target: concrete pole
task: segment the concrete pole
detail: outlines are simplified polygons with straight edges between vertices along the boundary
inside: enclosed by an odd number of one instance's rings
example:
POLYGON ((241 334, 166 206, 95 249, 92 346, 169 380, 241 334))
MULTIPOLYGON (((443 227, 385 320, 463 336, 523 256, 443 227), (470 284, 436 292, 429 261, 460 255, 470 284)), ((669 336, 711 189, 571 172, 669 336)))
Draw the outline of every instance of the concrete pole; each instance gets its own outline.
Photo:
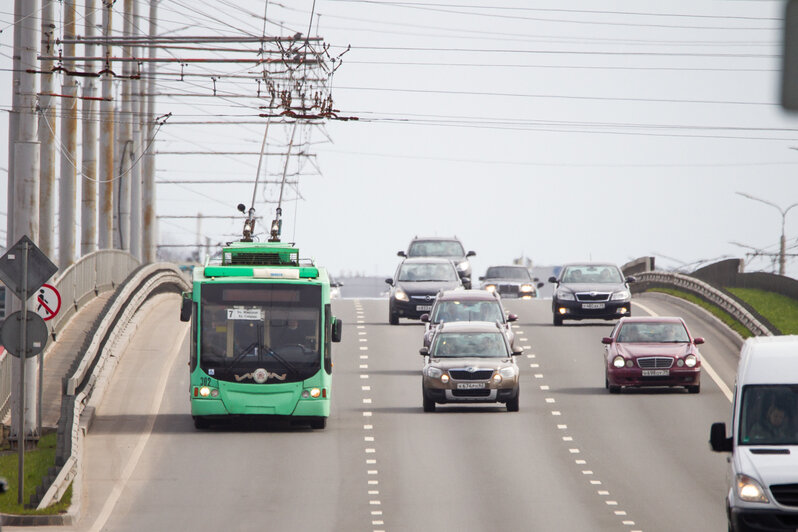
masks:
MULTIPOLYGON (((155 216, 156 204, 155 175, 155 157, 153 153, 154 148, 153 144, 155 131, 155 123, 154 119, 156 115, 155 102, 155 60, 148 63, 147 97, 146 112, 142 114, 146 122, 144 147, 147 151, 144 157, 142 192, 142 220, 143 230, 142 237, 143 259, 144 263, 150 263, 155 261, 157 257, 157 221, 155 216)), ((150 0, 149 13, 149 34, 152 39, 157 36, 157 10, 158 0, 150 0)), ((149 50, 149 56, 152 60, 157 57, 157 48, 153 46, 149 50)))
MULTIPOLYGON (((55 164, 56 160, 56 105, 57 99, 51 96, 55 91, 55 84, 54 75, 50 72, 53 66, 53 61, 41 61, 41 69, 44 73, 40 77, 41 83, 40 110, 38 129, 38 136, 40 143, 40 177, 39 208, 40 234, 38 244, 39 248, 49 257, 53 257, 54 250, 55 203, 57 195, 55 182, 56 178, 55 164)), ((43 0, 41 15, 41 43, 42 55, 55 56, 54 32, 55 28, 56 0, 43 0)))
MULTIPOLYGON (((131 169, 130 162, 130 156, 134 149, 132 138, 132 123, 131 82, 130 77, 133 71, 133 65, 129 62, 125 62, 122 67, 123 79, 122 78, 121 114, 118 125, 117 147, 119 151, 118 160, 118 178, 114 183, 116 188, 115 199, 119 202, 117 208, 117 219, 119 224, 114 233, 115 241, 115 248, 130 250, 131 169)), ((127 38, 132 37, 132 0, 124 0, 123 9, 123 35, 127 38)), ((122 45, 122 57, 131 57, 131 45, 122 45)))
MULTIPOLYGON (((84 79, 83 88, 82 117, 82 155, 81 220, 81 256, 91 253, 97 249, 97 151, 98 145, 96 112, 97 104, 94 100, 96 96, 96 89, 93 77, 89 76, 84 79)), ((84 34, 88 40, 96 36, 95 0, 85 0, 84 34)), ((96 53, 96 45, 86 43, 83 54, 87 57, 93 57, 96 53)), ((94 61, 86 61, 83 68, 87 72, 94 72, 95 66, 94 61)))
MULTIPOLYGON (((143 104, 141 99, 142 83, 138 78, 130 81, 132 86, 131 91, 132 146, 130 159, 131 171, 130 175, 131 191, 130 243, 130 253, 141 261, 142 256, 141 249, 142 235, 141 226, 142 214, 141 173, 142 136, 141 117, 143 104)), ((138 36, 143 22, 139 12, 139 0, 132 0, 132 32, 134 36, 138 36)), ((139 47, 131 47, 131 57, 138 57, 139 47)), ((134 67, 133 71, 142 67, 134 67)))
MULTIPOLYGON (((102 100, 100 104, 101 120, 99 163, 99 205, 98 228, 98 245, 100 249, 111 249, 113 245, 113 179, 116 174, 114 167, 114 140, 115 130, 114 125, 113 76, 107 72, 102 75, 101 81, 102 87, 102 100)), ((110 37, 112 32, 112 16, 113 0, 103 0, 103 13, 102 20, 104 37, 110 37)), ((112 46, 106 45, 104 51, 106 59, 103 70, 111 71, 112 66, 110 59, 112 52, 112 46)))
MULTIPOLYGON (((40 145, 38 141, 37 90, 37 75, 30 72, 38 69, 37 53, 40 40, 39 10, 40 0, 23 0, 16 5, 20 8, 15 13, 15 41, 19 45, 13 54, 19 57, 19 87, 17 136, 14 146, 14 190, 13 201, 16 207, 14 218, 14 232, 10 242, 15 243, 21 236, 28 235, 35 243, 39 238, 39 181, 40 145)), ((23 412, 23 416, 16 415, 12 421, 12 438, 23 444, 26 439, 37 440, 36 428, 39 422, 36 417, 37 375, 37 360, 20 357, 14 360, 12 375, 12 408, 23 412), (25 375, 25 397, 21 393, 20 378, 25 375), (22 431, 23 422, 26 429, 22 431)))
MULTIPOLYGON (((20 31, 13 31, 12 74, 12 108, 9 114, 8 159, 6 209, 7 217, 6 247, 9 247, 15 243, 14 236, 14 192, 14 148, 17 138, 19 115, 19 84, 20 62, 19 47, 20 31)), ((15 0, 14 11, 15 29, 21 15, 23 0, 15 0)), ((10 313, 12 297, 10 291, 6 291, 6 305, 7 313, 10 313)))
MULTIPOLYGON (((77 161, 77 82, 76 77, 64 74, 63 78, 62 91, 63 96, 61 107, 62 114, 61 135, 61 151, 59 203, 59 267, 62 271, 75 262, 76 220, 76 183, 77 161)), ((74 40, 76 13, 75 0, 63 0, 63 15, 64 35, 66 39, 74 40)), ((75 44, 63 44, 64 57, 70 58, 75 56, 75 44)), ((74 72, 75 66, 74 60, 63 60, 64 69, 74 72)))

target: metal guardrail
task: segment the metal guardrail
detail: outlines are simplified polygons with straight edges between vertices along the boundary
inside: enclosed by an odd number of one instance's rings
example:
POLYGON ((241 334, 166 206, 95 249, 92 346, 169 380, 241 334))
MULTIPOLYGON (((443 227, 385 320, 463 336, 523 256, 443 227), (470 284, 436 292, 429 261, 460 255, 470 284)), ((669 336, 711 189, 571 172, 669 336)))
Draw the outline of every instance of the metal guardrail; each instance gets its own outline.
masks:
POLYGON ((677 287, 695 294, 703 299, 716 305, 731 315, 756 336, 773 336, 773 332, 763 324, 746 309, 731 297, 707 283, 690 276, 676 273, 655 271, 636 273, 635 277, 638 283, 632 285, 633 291, 640 291, 642 283, 650 283, 677 287))
POLYGON ((143 266, 132 273, 120 286, 112 299, 108 301, 99 319, 87 336, 87 340, 63 382, 63 391, 56 452, 56 464, 61 469, 48 486, 39 486, 38 508, 43 508, 59 500, 79 469, 79 440, 85 430, 80 424, 80 418, 94 390, 99 375, 117 347, 115 343, 121 335, 120 331, 125 328, 144 302, 153 295, 167 291, 180 292, 191 288, 185 276, 174 264, 156 263, 143 266))
MULTIPOLYGON (((120 250, 100 250, 85 255, 54 279, 52 283, 61 294, 61 311, 48 323, 53 340, 74 314, 100 293, 113 289, 125 280, 133 269, 139 266, 139 261, 128 252, 120 250)), ((0 420, 4 419, 10 408, 11 386, 10 387, 12 367, 11 358, 4 350, 0 357, 0 420)))

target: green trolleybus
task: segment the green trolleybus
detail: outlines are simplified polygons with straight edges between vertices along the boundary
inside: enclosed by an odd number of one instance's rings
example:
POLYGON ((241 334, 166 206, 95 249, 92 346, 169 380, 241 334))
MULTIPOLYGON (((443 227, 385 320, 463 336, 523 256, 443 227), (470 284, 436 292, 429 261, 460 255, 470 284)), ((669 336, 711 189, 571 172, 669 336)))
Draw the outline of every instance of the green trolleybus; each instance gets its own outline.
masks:
POLYGON ((330 343, 340 341, 342 322, 331 315, 329 278, 325 270, 298 258, 298 248, 279 242, 233 242, 223 248, 221 262, 213 264, 206 260, 205 266, 194 268, 192 292, 184 294, 180 320, 191 321, 189 394, 192 414, 196 428, 206 428, 211 420, 236 416, 283 416, 309 424, 312 428, 323 429, 330 412, 332 360, 330 343))

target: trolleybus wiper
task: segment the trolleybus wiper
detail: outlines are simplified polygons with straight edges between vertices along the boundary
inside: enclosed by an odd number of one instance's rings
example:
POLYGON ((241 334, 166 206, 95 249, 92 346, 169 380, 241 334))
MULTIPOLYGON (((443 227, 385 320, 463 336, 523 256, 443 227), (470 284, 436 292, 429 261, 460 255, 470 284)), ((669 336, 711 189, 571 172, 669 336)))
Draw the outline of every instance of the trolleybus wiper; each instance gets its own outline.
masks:
POLYGON ((263 348, 263 352, 272 356, 285 367, 285 368, 294 373, 294 375, 299 376, 299 372, 295 366, 279 355, 270 347, 266 346, 262 346, 263 348))

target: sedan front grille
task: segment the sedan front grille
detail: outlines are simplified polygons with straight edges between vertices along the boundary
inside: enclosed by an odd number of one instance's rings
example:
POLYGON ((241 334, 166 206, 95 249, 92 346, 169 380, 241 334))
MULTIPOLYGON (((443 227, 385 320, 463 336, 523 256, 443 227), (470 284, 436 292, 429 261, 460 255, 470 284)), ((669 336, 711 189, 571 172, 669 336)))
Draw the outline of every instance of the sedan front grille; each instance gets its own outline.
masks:
POLYGON ((449 370, 449 373, 452 378, 458 380, 486 380, 490 378, 493 374, 493 369, 486 369, 478 370, 471 372, 467 370, 463 369, 458 369, 456 370, 449 370))
POLYGON ((778 485, 771 485, 770 489, 774 497, 778 503, 787 506, 798 507, 798 484, 782 484, 778 485))
POLYGON ((645 369, 660 369, 671 368, 673 364, 674 359, 670 357, 647 357, 643 358, 637 358, 637 363, 638 367, 645 369))
POLYGON ((578 301, 609 301, 611 293, 603 293, 585 292, 583 293, 576 293, 575 296, 578 301))

